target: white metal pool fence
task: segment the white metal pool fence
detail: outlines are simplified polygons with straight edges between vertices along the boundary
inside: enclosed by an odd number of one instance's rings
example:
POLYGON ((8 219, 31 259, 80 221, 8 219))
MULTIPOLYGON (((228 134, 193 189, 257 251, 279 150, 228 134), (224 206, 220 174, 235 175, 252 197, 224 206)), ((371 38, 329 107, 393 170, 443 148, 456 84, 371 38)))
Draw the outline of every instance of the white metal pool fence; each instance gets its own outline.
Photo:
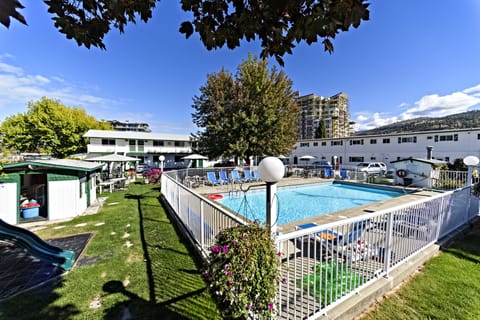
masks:
MULTIPOLYGON (((362 216, 322 225, 302 229, 286 234, 277 235, 275 240, 281 254, 281 266, 282 280, 279 286, 277 309, 280 319, 293 319, 316 318, 390 272, 413 256, 470 221, 479 214, 478 198, 471 196, 470 186, 451 191, 441 192, 437 195, 399 206, 375 212, 366 212, 362 216)), ((174 173, 162 176, 161 192, 164 198, 175 212, 204 258, 208 258, 209 249, 214 242, 215 235, 223 229, 247 222, 191 190, 177 181, 174 173)))

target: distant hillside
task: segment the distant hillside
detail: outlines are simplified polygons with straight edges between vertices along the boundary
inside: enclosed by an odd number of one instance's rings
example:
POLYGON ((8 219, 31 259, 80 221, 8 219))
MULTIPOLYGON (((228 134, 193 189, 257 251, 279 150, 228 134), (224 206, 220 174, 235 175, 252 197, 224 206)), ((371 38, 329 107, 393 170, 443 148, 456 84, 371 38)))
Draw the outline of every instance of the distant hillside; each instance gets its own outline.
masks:
POLYGON ((422 131, 442 130, 447 129, 453 129, 476 128, 480 127, 480 110, 471 111, 437 118, 424 117, 401 121, 388 125, 369 130, 361 131, 357 132, 356 135, 372 135, 403 132, 422 131))

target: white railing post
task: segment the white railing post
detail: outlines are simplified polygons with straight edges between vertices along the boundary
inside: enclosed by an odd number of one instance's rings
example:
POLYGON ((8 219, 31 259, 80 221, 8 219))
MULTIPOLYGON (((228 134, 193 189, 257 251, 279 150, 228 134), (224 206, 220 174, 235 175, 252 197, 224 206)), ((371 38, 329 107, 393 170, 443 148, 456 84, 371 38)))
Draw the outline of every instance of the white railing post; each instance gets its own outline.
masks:
POLYGON ((201 198, 200 200, 200 225, 201 223, 200 243, 202 250, 203 250, 207 251, 205 247, 205 227, 204 208, 204 202, 201 198))
POLYGON ((387 225, 386 236, 384 252, 383 251, 384 257, 383 255, 384 263, 385 277, 389 277, 389 271, 391 262, 392 250, 393 245, 392 244, 393 236, 394 212, 390 211, 392 212, 388 212, 387 217, 387 225))

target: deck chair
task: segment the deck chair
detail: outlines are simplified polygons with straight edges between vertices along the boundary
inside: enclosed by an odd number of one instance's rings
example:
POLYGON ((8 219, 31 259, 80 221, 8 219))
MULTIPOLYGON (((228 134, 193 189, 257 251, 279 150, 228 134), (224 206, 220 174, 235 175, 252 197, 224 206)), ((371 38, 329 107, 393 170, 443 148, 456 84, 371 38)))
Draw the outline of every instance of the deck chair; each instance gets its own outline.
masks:
POLYGON ((236 182, 238 183, 242 183, 246 182, 246 179, 240 177, 239 171, 237 170, 232 170, 231 173, 232 179, 234 183, 236 182))
POLYGON ((350 179, 350 178, 348 174, 346 169, 340 169, 340 178, 343 179, 350 179))
POLYGON ((214 185, 220 185, 224 183, 221 180, 217 179, 215 172, 211 171, 212 172, 207 172, 207 180, 209 184, 214 185))
POLYGON ((233 180, 229 178, 228 177, 227 172, 222 170, 222 171, 219 172, 219 177, 222 182, 227 183, 233 183, 233 180))
POLYGON ((259 180, 259 178, 258 177, 254 177, 249 169, 246 169, 244 172, 245 179, 248 181, 250 181, 254 182, 259 180))
POLYGON ((255 181, 257 181, 261 180, 260 175, 258 171, 258 169, 254 169, 253 174, 254 178, 258 179, 255 181))
POLYGON ((333 178, 334 176, 331 168, 325 168, 325 177, 328 178, 333 178))
MULTIPOLYGON (((361 240, 360 242, 360 237, 362 233, 366 228, 370 221, 370 219, 353 222, 350 226, 347 235, 330 229, 322 230, 315 234, 315 238, 327 251, 341 256, 344 260, 353 262, 361 260, 367 257, 373 257, 376 253, 374 247, 361 240)), ((314 223, 307 223, 296 227, 297 231, 299 229, 311 228, 318 225, 314 223)))
POLYGON ((394 216, 393 230, 395 234, 406 237, 415 238, 419 239, 424 240, 430 239, 435 232, 436 231, 436 227, 434 219, 430 219, 426 217, 422 216, 420 212, 413 211, 402 214, 398 214, 394 216))

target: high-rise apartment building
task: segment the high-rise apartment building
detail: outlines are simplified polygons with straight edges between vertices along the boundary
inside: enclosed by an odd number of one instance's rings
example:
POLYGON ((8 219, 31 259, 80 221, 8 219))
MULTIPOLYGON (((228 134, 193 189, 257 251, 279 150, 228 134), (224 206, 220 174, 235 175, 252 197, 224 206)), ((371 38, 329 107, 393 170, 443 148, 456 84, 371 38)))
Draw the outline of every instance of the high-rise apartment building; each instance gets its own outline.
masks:
POLYGON ((353 134, 354 130, 354 122, 350 121, 348 105, 349 98, 346 94, 341 92, 331 97, 327 98, 311 94, 299 97, 297 102, 301 110, 299 120, 298 139, 309 139, 322 138, 322 134, 321 123, 323 122, 324 129, 326 134, 325 138, 334 138, 347 137, 353 134))

